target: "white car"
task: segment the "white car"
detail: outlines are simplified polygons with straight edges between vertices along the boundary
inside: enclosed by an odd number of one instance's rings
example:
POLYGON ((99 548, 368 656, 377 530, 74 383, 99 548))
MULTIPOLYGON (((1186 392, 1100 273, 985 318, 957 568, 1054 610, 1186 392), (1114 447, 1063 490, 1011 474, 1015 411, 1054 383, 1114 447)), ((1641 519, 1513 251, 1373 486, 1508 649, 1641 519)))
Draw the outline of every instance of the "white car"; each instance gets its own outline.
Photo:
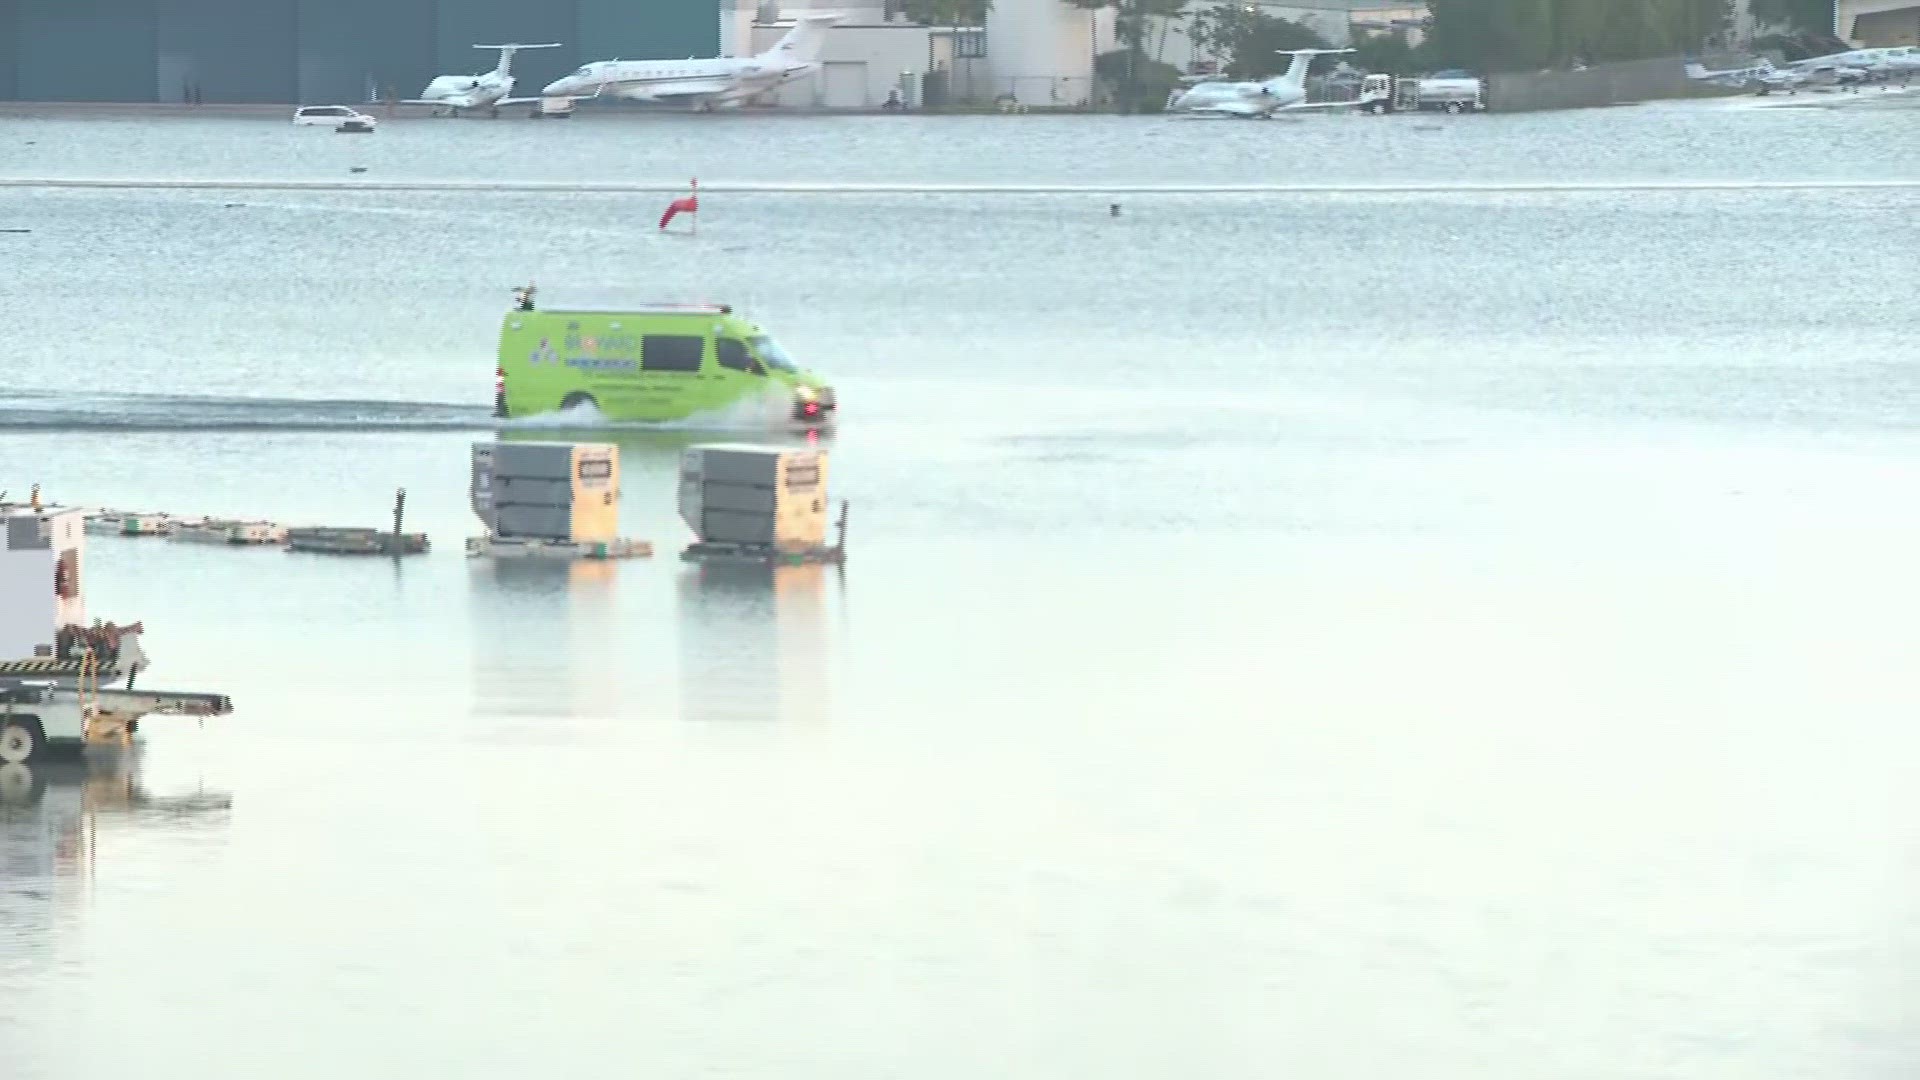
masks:
POLYGON ((375 118, 345 106, 330 105, 301 107, 296 112, 292 122, 296 125, 315 125, 332 127, 338 130, 343 129, 369 131, 377 124, 375 118))

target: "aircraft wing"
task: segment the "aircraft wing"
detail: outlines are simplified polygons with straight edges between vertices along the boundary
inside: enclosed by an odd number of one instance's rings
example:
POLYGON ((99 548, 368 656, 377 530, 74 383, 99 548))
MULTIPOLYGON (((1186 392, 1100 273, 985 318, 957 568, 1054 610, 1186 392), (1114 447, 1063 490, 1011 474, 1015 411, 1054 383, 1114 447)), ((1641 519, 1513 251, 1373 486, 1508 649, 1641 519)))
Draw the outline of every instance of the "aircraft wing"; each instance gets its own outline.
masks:
MULTIPOLYGON (((498 106, 527 104, 545 101, 547 98, 539 96, 531 97, 506 97, 495 102, 498 106)), ((556 95, 556 97, 564 97, 569 101, 588 100, 584 97, 574 96, 556 95)))
POLYGON ((410 105, 464 106, 462 101, 443 99, 402 99, 395 104, 410 105))

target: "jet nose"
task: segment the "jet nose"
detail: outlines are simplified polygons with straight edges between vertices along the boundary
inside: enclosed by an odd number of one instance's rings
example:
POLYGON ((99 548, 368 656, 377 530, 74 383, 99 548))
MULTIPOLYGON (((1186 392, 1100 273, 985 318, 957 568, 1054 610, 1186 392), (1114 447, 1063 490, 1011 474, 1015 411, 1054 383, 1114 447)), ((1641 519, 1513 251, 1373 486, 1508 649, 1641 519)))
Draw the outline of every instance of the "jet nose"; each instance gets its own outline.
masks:
POLYGON ((545 86, 542 91, 542 96, 560 96, 570 92, 571 78, 563 78, 554 81, 545 86))

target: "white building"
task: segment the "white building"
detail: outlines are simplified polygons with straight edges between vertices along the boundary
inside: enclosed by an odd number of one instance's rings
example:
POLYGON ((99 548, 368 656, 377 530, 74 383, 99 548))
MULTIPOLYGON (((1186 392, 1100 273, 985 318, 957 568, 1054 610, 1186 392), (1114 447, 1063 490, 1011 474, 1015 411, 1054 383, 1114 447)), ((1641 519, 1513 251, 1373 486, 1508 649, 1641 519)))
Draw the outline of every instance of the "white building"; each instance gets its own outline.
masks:
POLYGON ((1112 10, 1086 12, 1058 0, 996 0, 984 28, 921 26, 891 12, 884 0, 784 0, 775 19, 770 5, 755 5, 748 0, 728 0, 737 6, 722 9, 722 51, 739 56, 770 47, 790 27, 793 16, 806 10, 833 10, 846 16, 829 31, 817 76, 783 88, 770 98, 773 103, 792 106, 877 107, 897 89, 904 103, 917 106, 932 96, 985 102, 1008 97, 1030 106, 1084 106, 1093 92, 1093 56, 1113 48, 1112 10))
POLYGON ((838 4, 820 0, 794 0, 756 5, 749 0, 727 0, 722 9, 722 53, 731 56, 751 55, 771 47, 790 29, 797 14, 812 10, 840 12, 844 17, 829 30, 820 58, 822 67, 813 77, 792 83, 754 103, 802 107, 869 108, 883 105, 897 89, 904 104, 918 106, 928 71, 949 72, 958 67, 963 74, 976 75, 964 55, 969 39, 980 37, 977 28, 971 32, 915 24, 889 11, 883 0, 850 0, 838 4))
MULTIPOLYGON (((1095 56, 1116 49, 1114 8, 1084 10, 1060 0, 995 0, 984 28, 927 27, 908 22, 884 0, 779 0, 723 0, 721 11, 722 53, 745 56, 770 47, 791 26, 794 15, 811 10, 840 12, 845 17, 828 32, 818 75, 780 89, 769 101, 783 106, 878 107, 897 89, 905 104, 918 105, 944 82, 946 98, 982 102, 1009 99, 1030 107, 1083 107, 1099 93, 1094 74, 1095 56)), ((1302 23, 1336 45, 1349 44, 1357 33, 1400 33, 1418 45, 1427 11, 1424 0, 1243 0, 1272 16, 1302 23)), ((1181 19, 1153 19, 1143 42, 1147 55, 1186 71, 1205 56, 1188 37, 1193 15, 1220 5, 1225 0, 1192 0, 1181 19)))
POLYGON ((1083 10, 1059 0, 996 0, 988 15, 985 40, 986 58, 993 98, 1009 98, 1026 106, 1075 107, 1087 105, 1095 93, 1094 64, 1096 55, 1114 49, 1114 9, 1083 10))
MULTIPOLYGON (((849 108, 876 107, 886 102, 891 92, 898 89, 905 104, 917 104, 923 74, 948 58, 951 38, 945 31, 900 21, 868 21, 846 20, 829 29, 821 57, 821 67, 812 77, 790 83, 767 98, 779 105, 849 108)), ((750 29, 751 53, 772 47, 791 27, 791 21, 771 24, 754 24, 750 29)))

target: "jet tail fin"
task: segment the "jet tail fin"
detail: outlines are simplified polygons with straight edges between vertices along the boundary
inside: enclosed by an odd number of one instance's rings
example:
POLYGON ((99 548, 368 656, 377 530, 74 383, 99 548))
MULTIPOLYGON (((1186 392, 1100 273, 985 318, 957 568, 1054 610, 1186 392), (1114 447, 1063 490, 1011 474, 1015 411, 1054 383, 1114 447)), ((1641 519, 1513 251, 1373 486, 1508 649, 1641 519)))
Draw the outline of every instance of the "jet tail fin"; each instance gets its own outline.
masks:
POLYGON ((1303 88, 1308 70, 1314 56, 1322 55, 1334 55, 1352 53, 1352 48, 1344 49, 1320 49, 1278 50, 1280 55, 1287 55, 1292 58, 1287 71, 1269 80, 1268 85, 1282 85, 1294 88, 1303 88))
POLYGON ((844 12, 807 12, 796 16, 793 27, 763 55, 769 57, 811 63, 818 59, 828 28, 845 18, 844 12))
POLYGON ((513 58, 516 52, 523 49, 548 48, 559 48, 561 43, 522 44, 517 43, 507 44, 475 44, 473 48, 485 50, 498 50, 500 54, 494 72, 504 76, 509 74, 513 58))

